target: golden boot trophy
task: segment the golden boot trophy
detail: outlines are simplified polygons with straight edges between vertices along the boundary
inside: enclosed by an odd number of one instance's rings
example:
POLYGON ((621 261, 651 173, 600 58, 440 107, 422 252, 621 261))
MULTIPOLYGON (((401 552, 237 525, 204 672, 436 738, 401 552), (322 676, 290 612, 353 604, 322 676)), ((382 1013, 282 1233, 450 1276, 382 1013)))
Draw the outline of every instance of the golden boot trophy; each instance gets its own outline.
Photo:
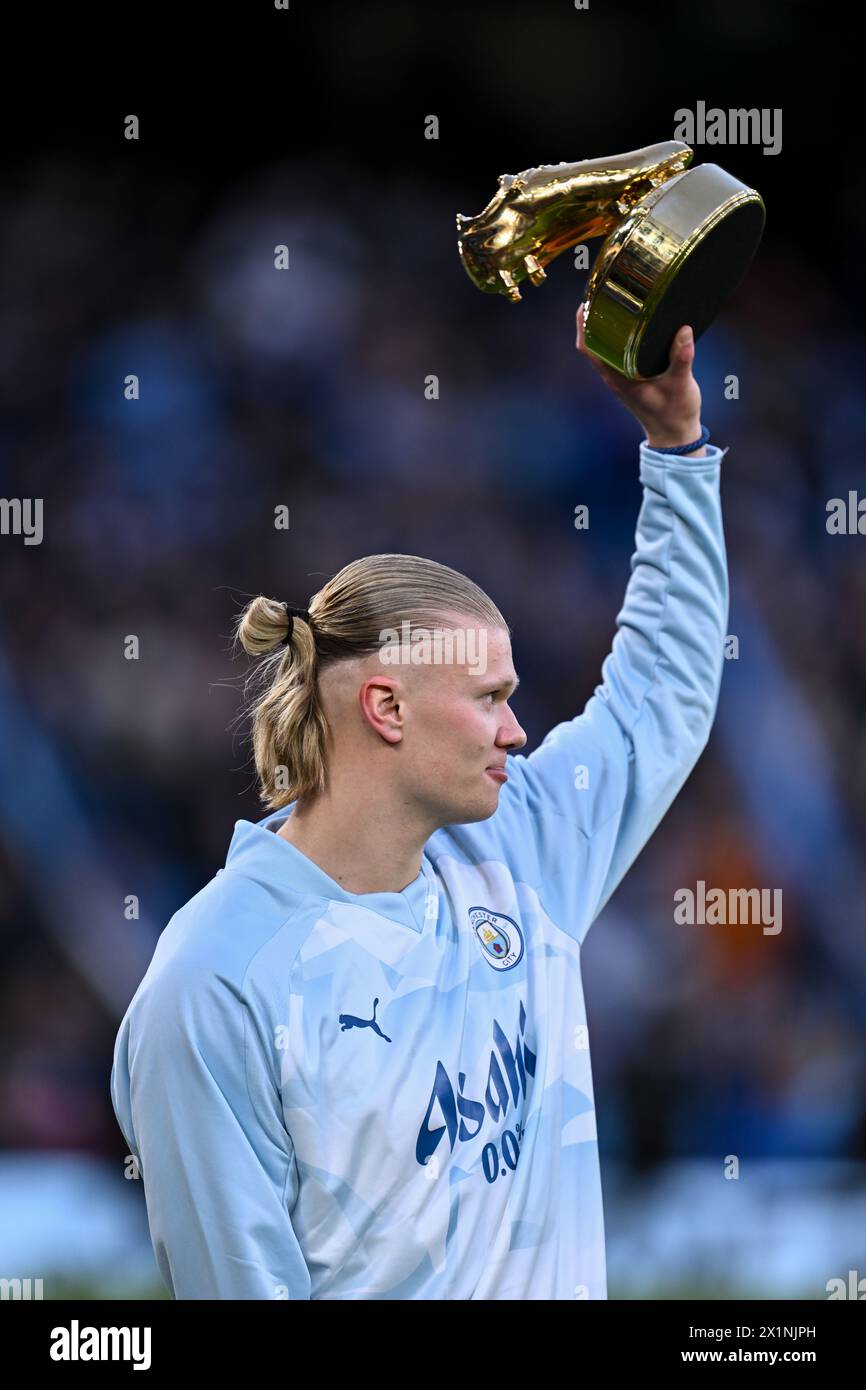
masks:
POLYGON ((764 229, 765 209, 761 195, 715 164, 704 164, 688 169, 694 151, 681 141, 668 141, 614 157, 539 167, 499 177, 499 189, 481 213, 474 217, 457 214, 458 250, 467 274, 480 289, 520 301, 519 282, 527 278, 536 286, 546 278, 544 267, 562 252, 591 237, 605 236, 586 286, 584 331, 587 348, 630 379, 647 379, 665 371, 674 334, 685 322, 692 326, 696 342, 747 271, 764 229))

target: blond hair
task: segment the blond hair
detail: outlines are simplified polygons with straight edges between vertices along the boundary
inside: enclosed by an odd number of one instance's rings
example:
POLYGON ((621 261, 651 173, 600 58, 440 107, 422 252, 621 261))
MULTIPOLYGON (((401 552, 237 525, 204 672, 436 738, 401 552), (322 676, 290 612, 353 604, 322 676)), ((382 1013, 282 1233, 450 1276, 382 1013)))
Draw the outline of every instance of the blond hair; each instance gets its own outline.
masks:
POLYGON ((260 691, 240 713, 251 722, 251 741, 262 803, 274 811, 301 797, 325 791, 329 731, 320 700, 318 677, 325 666, 381 650, 386 630, 436 626, 452 615, 467 615, 483 625, 510 630, 499 609, 479 586, 457 570, 423 557, 400 554, 378 554, 360 558, 344 567, 316 592, 308 604, 310 623, 297 616, 290 618, 284 603, 259 595, 236 618, 234 644, 255 657, 271 653, 256 671, 260 691), (285 643, 291 621, 291 641, 285 643))

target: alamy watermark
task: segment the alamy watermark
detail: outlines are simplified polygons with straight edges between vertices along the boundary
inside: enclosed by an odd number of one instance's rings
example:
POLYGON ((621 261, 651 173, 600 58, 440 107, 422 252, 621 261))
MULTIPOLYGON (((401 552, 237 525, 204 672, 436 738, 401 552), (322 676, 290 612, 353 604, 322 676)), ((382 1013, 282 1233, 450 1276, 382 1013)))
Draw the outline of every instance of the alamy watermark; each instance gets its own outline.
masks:
POLYGON ((0 1300, 22 1300, 43 1299, 43 1278, 18 1278, 1 1277, 0 1282, 0 1300))
POLYGON ((835 1277, 828 1280, 825 1286, 829 1300, 848 1299, 859 1301, 866 1299, 866 1277, 859 1277, 859 1270, 849 1269, 847 1281, 840 1277, 835 1277))
POLYGON ((485 628, 427 628, 419 626, 412 629, 409 620, 403 619, 399 633, 396 628, 381 629, 379 635, 380 647, 379 658, 384 665, 438 665, 465 664, 473 674, 484 674, 487 669, 487 632, 485 628))
POLYGON ((147 1326, 81 1326, 78 1319, 72 1319, 70 1326, 58 1325, 51 1330, 50 1359, 54 1361, 127 1361, 133 1363, 133 1371, 149 1369, 151 1365, 151 1328, 147 1326))
POLYGON ((703 144, 714 145, 763 145, 763 154, 777 155, 782 150, 782 110, 766 108, 732 109, 708 108, 703 100, 697 102, 695 111, 682 107, 674 113, 675 126, 673 136, 691 146, 703 144))
POLYGON ((850 489, 846 500, 840 497, 829 499, 826 503, 827 518, 825 523, 827 534, 866 535, 866 497, 860 498, 856 490, 850 489))
POLYGON ((39 545, 43 538, 43 498, 0 498, 0 534, 5 535, 11 534, 24 536, 24 545, 39 545))
POLYGON ((733 888, 726 891, 720 888, 706 889, 705 880, 698 880, 695 891, 690 888, 678 888, 674 894, 675 907, 674 920, 677 924, 763 924, 763 934, 777 935, 782 929, 782 889, 733 888), (770 908, 770 894, 772 894, 772 912, 770 908))

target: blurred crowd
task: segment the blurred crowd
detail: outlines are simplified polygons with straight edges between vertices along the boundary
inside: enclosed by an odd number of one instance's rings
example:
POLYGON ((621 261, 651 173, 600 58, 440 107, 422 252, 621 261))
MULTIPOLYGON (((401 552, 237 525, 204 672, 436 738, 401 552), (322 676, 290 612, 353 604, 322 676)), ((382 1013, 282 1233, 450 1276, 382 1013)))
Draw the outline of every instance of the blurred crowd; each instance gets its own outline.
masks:
MULTIPOLYGON (((510 622, 521 691, 513 704, 534 748, 552 725, 579 712, 598 682, 628 578, 637 515, 639 427, 575 351, 575 317, 585 279, 566 252, 517 307, 473 288, 458 260, 453 214, 478 212, 455 187, 409 174, 393 176, 370 198, 363 177, 334 159, 263 166, 206 197, 178 177, 141 185, 126 166, 93 168, 45 159, 0 214, 0 433, 4 496, 44 498, 44 541, 1 536, 0 694, 6 749, 0 799, 0 1148, 77 1150, 122 1159, 125 1148, 110 1106, 108 1080, 116 1026, 168 918, 222 866, 236 819, 261 819, 249 749, 234 724, 249 663, 229 650, 235 614, 256 592, 304 605, 328 576, 362 553, 421 553, 466 572, 491 594, 510 622), (589 506, 589 530, 572 525, 577 504, 589 506), (274 269, 276 246, 289 247, 289 269, 274 269), (124 659, 128 636, 139 637, 139 659, 124 659), (273 525, 279 506, 289 508, 288 529, 273 525)), ((679 1154, 866 1157, 866 855, 866 538, 826 533, 826 501, 866 486, 862 467, 866 400, 856 368, 860 332, 812 258, 776 241, 696 348, 705 422, 723 448, 722 487, 737 657, 726 662, 716 727, 694 774, 587 938, 585 976, 602 1151, 640 1170, 679 1154), (702 879, 709 886, 782 889, 784 927, 676 925, 673 893, 702 879)))

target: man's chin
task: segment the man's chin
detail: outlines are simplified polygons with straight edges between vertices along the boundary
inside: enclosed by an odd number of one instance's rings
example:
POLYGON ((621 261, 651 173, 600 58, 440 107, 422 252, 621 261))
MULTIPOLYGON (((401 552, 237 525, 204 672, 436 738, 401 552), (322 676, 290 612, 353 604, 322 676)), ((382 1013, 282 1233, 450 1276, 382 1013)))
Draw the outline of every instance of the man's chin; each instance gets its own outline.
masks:
POLYGON ((497 811, 499 804, 499 788, 492 784, 491 789, 492 793, 482 797, 477 796, 453 808, 453 812, 443 824, 451 825, 470 824, 479 822, 489 819, 497 811))

